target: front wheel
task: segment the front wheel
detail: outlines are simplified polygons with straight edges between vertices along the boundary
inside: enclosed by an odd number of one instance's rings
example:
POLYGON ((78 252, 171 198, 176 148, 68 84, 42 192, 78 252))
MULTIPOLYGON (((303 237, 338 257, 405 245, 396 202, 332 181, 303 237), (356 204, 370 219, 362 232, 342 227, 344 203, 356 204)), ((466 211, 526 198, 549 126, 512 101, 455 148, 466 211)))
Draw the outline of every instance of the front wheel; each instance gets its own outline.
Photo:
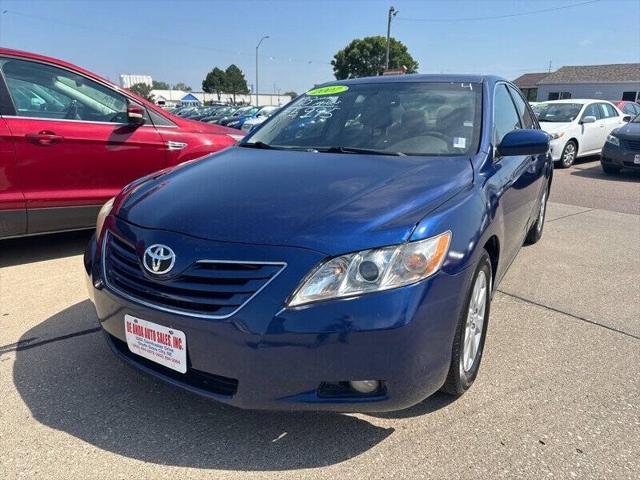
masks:
POLYGON ((532 226, 527 234, 525 240, 525 244, 528 245, 535 244, 541 239, 544 225, 549 188, 545 186, 538 208, 538 213, 536 221, 532 226))
POLYGON ((463 394, 473 384, 478 372, 482 356, 490 310, 492 273, 490 258, 484 249, 475 271, 471 286, 467 294, 465 306, 459 318, 452 349, 450 368, 447 378, 441 390, 448 394, 458 396, 463 394))
POLYGON ((574 162, 576 158, 577 154, 577 147, 576 143, 571 139, 565 146, 562 152, 560 163, 560 168, 569 168, 574 162))

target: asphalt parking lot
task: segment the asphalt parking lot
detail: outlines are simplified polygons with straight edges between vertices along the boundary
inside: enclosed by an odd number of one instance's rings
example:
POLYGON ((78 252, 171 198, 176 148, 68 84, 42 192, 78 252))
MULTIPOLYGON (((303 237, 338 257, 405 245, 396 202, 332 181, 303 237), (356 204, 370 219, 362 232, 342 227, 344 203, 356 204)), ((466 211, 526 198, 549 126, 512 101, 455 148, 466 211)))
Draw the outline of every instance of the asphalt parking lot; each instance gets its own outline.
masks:
POLYGON ((90 234, 83 232, 0 242, 0 479, 114 478, 527 478, 640 479, 640 289, 640 174, 605 176, 592 158, 569 169, 556 171, 544 236, 540 243, 522 249, 494 300, 483 366, 474 388, 457 400, 438 394, 408 410, 376 415, 355 415, 242 411, 190 395, 129 369, 112 355, 103 340, 85 290, 81 255, 90 234))

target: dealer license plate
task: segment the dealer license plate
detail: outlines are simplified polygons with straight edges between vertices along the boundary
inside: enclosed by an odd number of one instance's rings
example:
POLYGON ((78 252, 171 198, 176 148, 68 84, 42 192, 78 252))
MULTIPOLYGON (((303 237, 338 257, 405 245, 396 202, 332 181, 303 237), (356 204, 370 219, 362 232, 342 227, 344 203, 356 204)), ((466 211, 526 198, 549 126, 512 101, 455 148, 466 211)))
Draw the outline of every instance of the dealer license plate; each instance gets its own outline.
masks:
POLYGON ((185 374, 187 370, 186 351, 186 337, 184 332, 163 326, 126 314, 124 318, 127 344, 131 352, 159 364, 185 374))

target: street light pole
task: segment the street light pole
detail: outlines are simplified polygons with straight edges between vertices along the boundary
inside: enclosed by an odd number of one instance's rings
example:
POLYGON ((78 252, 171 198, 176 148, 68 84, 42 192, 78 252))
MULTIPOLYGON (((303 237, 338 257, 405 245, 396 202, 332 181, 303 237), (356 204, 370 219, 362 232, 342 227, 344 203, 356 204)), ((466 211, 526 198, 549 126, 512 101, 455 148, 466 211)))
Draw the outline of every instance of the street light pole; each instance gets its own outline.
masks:
POLYGON ((390 34, 391 24, 392 18, 399 12, 392 6, 389 8, 388 15, 387 35, 386 42, 386 51, 385 66, 385 70, 389 70, 390 48, 390 34))
POLYGON ((256 96, 256 106, 260 105, 259 104, 258 96, 259 92, 258 85, 258 51, 261 44, 264 40, 269 38, 269 36, 267 35, 262 37, 256 47, 256 80, 255 84, 256 96))

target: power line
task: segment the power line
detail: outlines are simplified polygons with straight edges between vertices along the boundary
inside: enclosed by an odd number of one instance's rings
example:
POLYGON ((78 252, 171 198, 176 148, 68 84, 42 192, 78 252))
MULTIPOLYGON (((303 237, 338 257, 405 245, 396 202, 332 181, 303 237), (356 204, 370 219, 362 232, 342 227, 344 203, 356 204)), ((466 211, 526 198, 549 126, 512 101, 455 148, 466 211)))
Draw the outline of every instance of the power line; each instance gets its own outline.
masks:
POLYGON ((602 0, 590 0, 584 2, 561 6, 524 12, 509 14, 479 17, 445 18, 415 18, 399 17, 396 19, 400 21, 419 22, 442 23, 454 22, 477 21, 486 20, 503 19, 549 12, 577 7, 596 3, 602 0))

